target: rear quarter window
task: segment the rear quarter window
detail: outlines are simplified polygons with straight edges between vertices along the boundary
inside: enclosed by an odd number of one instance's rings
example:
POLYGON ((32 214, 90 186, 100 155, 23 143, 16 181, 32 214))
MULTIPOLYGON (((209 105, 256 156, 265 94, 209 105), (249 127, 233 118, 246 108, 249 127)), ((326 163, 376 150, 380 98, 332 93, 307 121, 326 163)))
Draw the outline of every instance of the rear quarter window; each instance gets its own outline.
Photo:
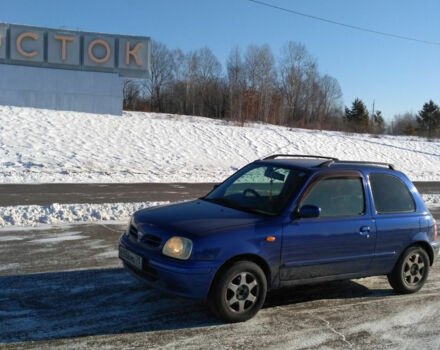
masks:
POLYGON ((406 185, 397 177, 393 175, 378 173, 372 173, 369 177, 376 212, 380 214, 403 213, 415 212, 415 205, 414 200, 406 185))

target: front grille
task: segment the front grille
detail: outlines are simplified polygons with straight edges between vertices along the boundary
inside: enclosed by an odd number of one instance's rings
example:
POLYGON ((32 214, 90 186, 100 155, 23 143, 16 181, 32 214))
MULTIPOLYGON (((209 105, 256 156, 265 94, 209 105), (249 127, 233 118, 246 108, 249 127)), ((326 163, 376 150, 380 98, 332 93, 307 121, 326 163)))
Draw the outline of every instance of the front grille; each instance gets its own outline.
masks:
POLYGON ((159 247, 162 241, 162 238, 158 236, 151 234, 144 234, 142 231, 139 235, 138 229, 132 225, 131 224, 129 231, 129 235, 133 237, 136 240, 141 242, 142 243, 149 245, 153 247, 159 247))
POLYGON ((162 240, 160 237, 150 234, 145 234, 147 235, 143 235, 142 239, 142 243, 143 242, 150 245, 154 247, 158 247, 160 244, 162 240))

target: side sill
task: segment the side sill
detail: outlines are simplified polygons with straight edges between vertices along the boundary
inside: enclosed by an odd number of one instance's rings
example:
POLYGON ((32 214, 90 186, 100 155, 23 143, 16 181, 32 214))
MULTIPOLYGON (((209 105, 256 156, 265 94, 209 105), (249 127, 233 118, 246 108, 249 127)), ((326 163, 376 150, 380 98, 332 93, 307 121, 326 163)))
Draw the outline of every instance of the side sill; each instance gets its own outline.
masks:
POLYGON ((335 281, 340 280, 355 279, 367 277, 376 276, 376 274, 371 272, 367 273, 355 273, 336 275, 331 276, 317 277, 306 279, 288 280, 280 281, 279 286, 280 287, 295 286, 300 285, 315 284, 325 282, 335 281))

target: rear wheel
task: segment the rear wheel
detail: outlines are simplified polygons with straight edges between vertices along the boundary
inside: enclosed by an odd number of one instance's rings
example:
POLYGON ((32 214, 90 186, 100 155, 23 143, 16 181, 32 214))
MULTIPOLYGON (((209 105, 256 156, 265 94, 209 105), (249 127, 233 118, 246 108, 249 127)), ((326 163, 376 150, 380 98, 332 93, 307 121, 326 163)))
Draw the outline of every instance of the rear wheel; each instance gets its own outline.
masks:
POLYGON ((412 293, 416 292, 422 288, 428 276, 430 264, 430 261, 427 253, 421 246, 414 246, 409 248, 404 252, 391 273, 388 276, 388 280, 393 289, 400 293, 412 293))
POLYGON ((245 321, 253 317, 260 309, 265 301, 267 290, 267 282, 265 274, 257 264, 249 261, 241 261, 234 264, 225 270, 214 283, 210 299, 211 305, 218 316, 226 322, 240 322, 245 321))

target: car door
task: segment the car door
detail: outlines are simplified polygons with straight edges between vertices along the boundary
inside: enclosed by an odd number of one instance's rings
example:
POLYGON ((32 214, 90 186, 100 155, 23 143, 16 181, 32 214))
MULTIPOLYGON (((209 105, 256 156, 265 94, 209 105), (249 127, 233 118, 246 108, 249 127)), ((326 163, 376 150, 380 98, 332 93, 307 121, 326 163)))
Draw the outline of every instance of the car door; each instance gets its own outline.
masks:
POLYGON ((349 275, 368 270, 374 254, 376 234, 375 224, 369 209, 369 198, 366 194, 366 183, 362 174, 356 171, 345 171, 338 173, 319 175, 313 179, 298 201, 298 209, 304 205, 315 205, 321 209, 321 215, 316 218, 295 218, 283 227, 283 235, 280 277, 281 281, 316 278, 337 275, 349 275))

